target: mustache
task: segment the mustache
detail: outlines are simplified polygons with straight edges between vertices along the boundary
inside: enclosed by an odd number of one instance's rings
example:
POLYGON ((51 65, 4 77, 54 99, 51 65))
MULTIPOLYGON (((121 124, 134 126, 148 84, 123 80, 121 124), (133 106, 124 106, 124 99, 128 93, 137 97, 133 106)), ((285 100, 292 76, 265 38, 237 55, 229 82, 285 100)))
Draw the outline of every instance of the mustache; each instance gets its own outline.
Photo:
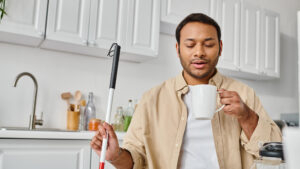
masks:
POLYGON ((199 62, 203 62, 207 63, 210 61, 208 59, 202 58, 195 58, 191 60, 190 63, 199 62))

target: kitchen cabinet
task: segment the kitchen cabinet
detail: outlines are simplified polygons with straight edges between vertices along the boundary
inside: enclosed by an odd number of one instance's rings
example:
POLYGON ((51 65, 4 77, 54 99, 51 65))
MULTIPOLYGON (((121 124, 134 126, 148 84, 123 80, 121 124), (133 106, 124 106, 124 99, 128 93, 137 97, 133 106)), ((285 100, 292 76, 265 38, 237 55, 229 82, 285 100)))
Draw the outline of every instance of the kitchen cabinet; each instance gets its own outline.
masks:
POLYGON ((28 139, 1 139, 0 144, 0 160, 1 162, 0 169, 18 169, 16 168, 45 169, 86 169, 90 168, 91 151, 88 140, 50 140, 28 139))
POLYGON ((261 56, 260 48, 261 44, 261 38, 260 40, 261 34, 261 11, 258 7, 251 4, 246 1, 243 1, 241 7, 241 27, 240 60, 240 70, 243 72, 255 74, 260 74, 260 64, 259 60, 261 56))
POLYGON ((240 53, 239 55, 240 49, 240 28, 241 22, 240 13, 240 0, 218 0, 216 3, 215 11, 212 17, 216 20, 221 28, 221 30, 223 45, 222 54, 219 59, 218 68, 224 69, 228 70, 239 71, 240 61, 240 53))
POLYGON ((49 1, 49 7, 47 29, 46 37, 41 47, 44 48, 71 52, 105 57, 109 48, 114 41, 121 45, 121 55, 120 59, 139 62, 153 58, 155 58, 158 52, 159 36, 159 25, 160 5, 159 0, 151 0, 147 1, 135 0, 126 0, 122 1, 114 0, 107 1, 101 0, 69 0, 61 1, 59 0, 49 1))
MULTIPOLYGON (((92 169, 99 168, 99 156, 90 148, 90 142, 96 132, 85 131, 73 132, 61 130, 56 131, 46 130, 42 131, 18 130, 4 130, 0 129, 0 169, 14 169, 18 168, 39 169, 92 169)), ((115 132, 119 141, 119 145, 122 145, 123 138, 126 133, 124 132, 115 132)), ((112 165, 106 162, 106 169, 115 169, 112 165)))
POLYGON ((262 29, 263 34, 262 39, 263 37, 262 51, 261 72, 268 77, 280 78, 280 41, 279 20, 279 14, 272 11, 267 10, 263 10, 262 14, 262 18, 263 22, 262 29))
POLYGON ((248 1, 242 0, 231 1, 227 0, 217 0, 216 7, 218 12, 213 16, 219 24, 222 30, 223 50, 222 56, 220 57, 218 65, 219 70, 226 75, 247 79, 262 80, 277 78, 279 78, 279 62, 280 58, 279 51, 279 15, 274 12, 260 8, 252 4, 248 1))
POLYGON ((192 13, 198 13, 200 12, 209 15, 215 10, 212 10, 213 6, 215 0, 200 0, 202 1, 196 0, 185 0, 184 2, 181 0, 161 0, 161 32, 173 35, 175 35, 175 31, 177 26, 180 22, 182 20, 188 15, 192 13))
POLYGON ((68 43, 73 44, 82 45, 86 45, 87 43, 88 30, 89 18, 90 4, 90 0, 49 0, 48 12, 47 29, 46 39, 52 41, 59 41, 68 43))
POLYGON ((123 46, 125 42, 126 29, 126 21, 127 17, 126 10, 127 5, 126 1, 112 0, 107 1, 103 0, 91 0, 91 10, 90 19, 88 45, 96 49, 98 48, 109 49, 112 43, 116 42, 123 45, 122 46, 122 52, 125 46, 123 46))
POLYGON ((128 9, 128 20, 126 42, 125 48, 128 53, 134 53, 138 55, 146 55, 149 57, 157 56, 158 52, 159 37, 160 19, 160 0, 149 0, 145 1, 141 0, 129 0, 128 9))
POLYGON ((20 44, 37 47, 43 41, 44 37, 46 19, 47 7, 47 0, 28 0, 24 1, 16 0, 7 0, 6 3, 6 7, 7 15, 4 16, 0 24, 0 41, 12 43, 16 44, 20 44))

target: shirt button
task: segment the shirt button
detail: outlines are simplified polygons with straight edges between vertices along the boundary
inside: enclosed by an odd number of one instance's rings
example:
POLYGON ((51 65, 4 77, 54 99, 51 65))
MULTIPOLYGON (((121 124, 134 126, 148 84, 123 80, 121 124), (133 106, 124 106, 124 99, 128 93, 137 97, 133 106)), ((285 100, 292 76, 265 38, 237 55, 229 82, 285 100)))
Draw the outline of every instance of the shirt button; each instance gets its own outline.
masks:
POLYGON ((184 118, 184 117, 182 117, 181 119, 183 122, 184 118))
POLYGON ((176 143, 175 146, 178 147, 178 143, 176 143))

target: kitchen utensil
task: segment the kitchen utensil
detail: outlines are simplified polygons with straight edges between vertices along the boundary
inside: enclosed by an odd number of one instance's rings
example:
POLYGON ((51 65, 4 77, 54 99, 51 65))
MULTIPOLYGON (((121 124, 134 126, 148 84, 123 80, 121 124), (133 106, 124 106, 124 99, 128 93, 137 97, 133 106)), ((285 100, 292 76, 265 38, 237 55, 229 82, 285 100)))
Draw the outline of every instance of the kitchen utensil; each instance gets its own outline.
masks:
POLYGON ((66 92, 61 94, 61 98, 67 102, 68 110, 70 109, 70 99, 73 97, 71 93, 70 92, 66 92))
POLYGON ((86 106, 86 100, 81 100, 80 102, 80 106, 86 106))
MULTIPOLYGON (((109 51, 108 56, 111 56, 112 51, 113 53, 113 58, 111 75, 109 92, 107 108, 106 114, 106 118, 105 122, 109 124, 110 122, 111 111, 112 105, 113 97, 116 81, 118 68, 119 58, 121 48, 117 43, 113 43, 109 51)), ((99 169, 104 169, 106 152, 107 146, 108 137, 108 133, 106 131, 106 137, 103 139, 101 152, 99 165, 99 169)))
MULTIPOLYGON (((78 89, 75 93, 74 97, 75 99, 75 104, 78 105, 80 104, 80 100, 82 96, 82 94, 78 89)), ((76 108, 75 111, 78 111, 76 108)), ((74 107, 77 108, 77 106, 74 107)))

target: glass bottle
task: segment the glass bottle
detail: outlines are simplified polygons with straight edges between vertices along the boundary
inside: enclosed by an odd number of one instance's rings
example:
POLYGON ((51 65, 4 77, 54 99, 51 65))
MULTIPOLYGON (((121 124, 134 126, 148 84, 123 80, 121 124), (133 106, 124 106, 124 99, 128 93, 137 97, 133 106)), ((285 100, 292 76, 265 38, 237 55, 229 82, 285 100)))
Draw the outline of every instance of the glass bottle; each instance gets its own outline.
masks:
POLYGON ((88 102, 85 108, 84 115, 84 130, 88 130, 88 127, 90 119, 92 119, 96 118, 96 111, 95 106, 93 102, 94 97, 93 96, 93 92, 89 92, 88 101, 88 102))
POLYGON ((117 106, 117 111, 114 117, 114 120, 113 127, 115 131, 124 131, 124 121, 123 108, 124 107, 120 106, 118 108, 117 106))
POLYGON ((131 98, 128 102, 128 107, 126 109, 124 119, 124 129, 125 133, 127 131, 131 121, 134 111, 134 106, 132 101, 131 98))

